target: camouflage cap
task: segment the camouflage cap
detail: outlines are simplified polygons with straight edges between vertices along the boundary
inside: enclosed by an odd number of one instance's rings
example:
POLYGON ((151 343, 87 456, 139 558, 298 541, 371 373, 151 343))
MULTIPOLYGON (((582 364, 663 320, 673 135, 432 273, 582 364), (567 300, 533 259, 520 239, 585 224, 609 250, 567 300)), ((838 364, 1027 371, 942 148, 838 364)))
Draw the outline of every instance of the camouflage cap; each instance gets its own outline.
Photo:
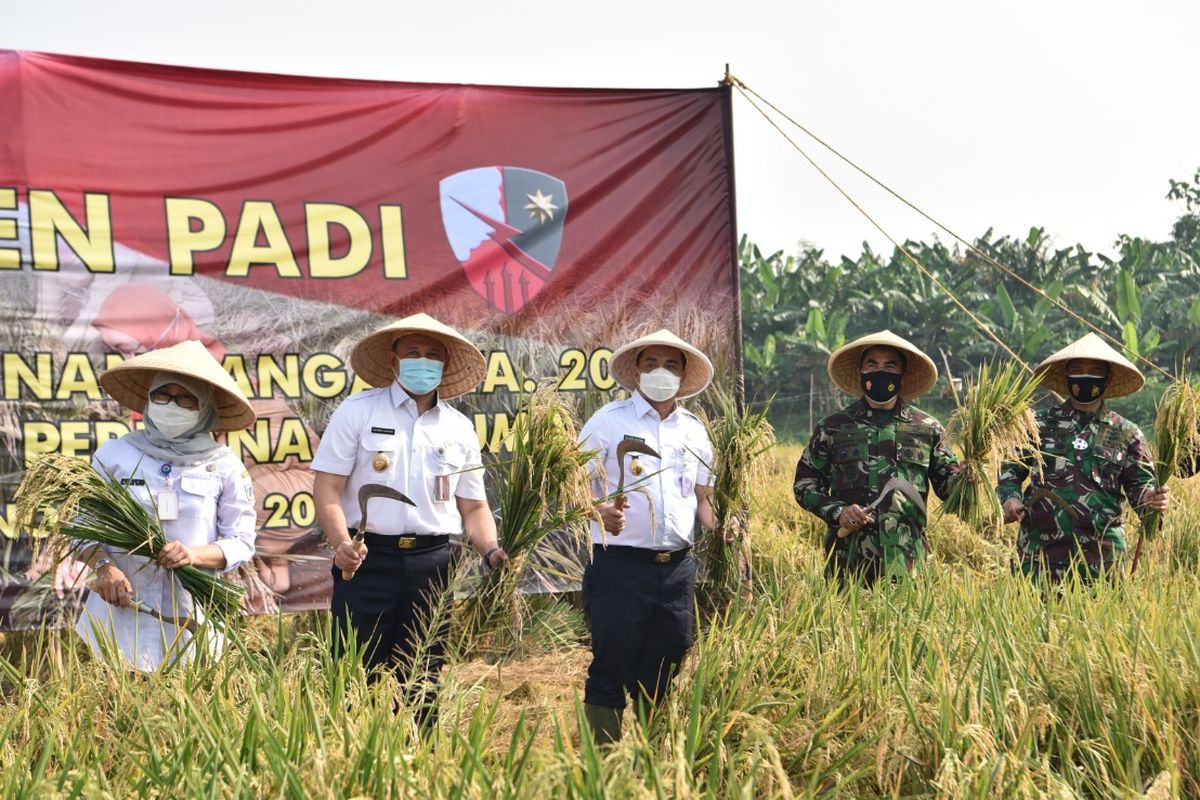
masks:
POLYGON ((901 384, 900 395, 907 400, 925 394, 936 384, 938 373, 934 362, 912 343, 888 330, 879 332, 867 335, 842 346, 829 357, 827 365, 828 374, 835 385, 844 392, 856 397, 862 394, 859 378, 859 368, 863 351, 871 347, 878 346, 890 347, 901 351, 907 355, 907 364, 901 384))
POLYGON ((1140 390, 1145 382, 1144 376, 1134 365, 1094 333, 1090 333, 1045 359, 1034 370, 1039 375, 1042 386, 1063 397, 1069 396, 1066 368, 1069 361, 1082 359, 1097 360, 1110 363, 1112 370, 1104 396, 1109 399, 1132 394, 1140 390))

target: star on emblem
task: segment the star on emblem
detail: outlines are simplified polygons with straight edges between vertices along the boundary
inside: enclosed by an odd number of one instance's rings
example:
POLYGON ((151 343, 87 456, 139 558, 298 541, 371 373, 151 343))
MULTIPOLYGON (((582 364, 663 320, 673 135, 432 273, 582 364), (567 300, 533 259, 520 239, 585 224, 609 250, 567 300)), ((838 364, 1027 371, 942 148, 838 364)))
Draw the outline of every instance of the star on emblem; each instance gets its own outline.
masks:
POLYGON ((558 210, 558 206, 553 204, 553 195, 543 195, 539 188, 533 195, 526 195, 530 202, 523 207, 530 212, 530 218, 538 219, 539 224, 554 220, 554 211, 558 210))

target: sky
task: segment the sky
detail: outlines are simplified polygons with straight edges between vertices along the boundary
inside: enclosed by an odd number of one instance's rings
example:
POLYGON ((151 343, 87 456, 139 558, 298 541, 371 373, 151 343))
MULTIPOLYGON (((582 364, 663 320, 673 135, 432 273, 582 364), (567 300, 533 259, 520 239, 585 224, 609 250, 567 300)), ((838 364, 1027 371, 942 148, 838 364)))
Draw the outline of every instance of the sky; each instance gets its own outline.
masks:
MULTIPOLYGON (((10 3, 0 16, 0 47, 170 64, 303 75, 422 82, 626 88, 711 86, 723 78, 726 62, 735 76, 960 234, 973 238, 988 229, 1023 237, 1032 226, 1044 226, 1057 247, 1081 243, 1091 251, 1110 252, 1119 233, 1164 239, 1181 208, 1165 198, 1169 178, 1190 178, 1200 166, 1200 106, 1198 102, 1200 3, 1061 0, 1030 2, 802 2, 615 0, 603 3, 485 3, 474 0, 401 1, 215 0, 199 3, 56 0, 52 3, 10 3)), ((891 246, 742 97, 734 97, 738 229, 766 251, 796 251, 805 241, 833 256, 858 254, 864 241, 885 252, 891 246)), ((798 140, 895 238, 932 239, 935 229, 797 133, 798 140)))

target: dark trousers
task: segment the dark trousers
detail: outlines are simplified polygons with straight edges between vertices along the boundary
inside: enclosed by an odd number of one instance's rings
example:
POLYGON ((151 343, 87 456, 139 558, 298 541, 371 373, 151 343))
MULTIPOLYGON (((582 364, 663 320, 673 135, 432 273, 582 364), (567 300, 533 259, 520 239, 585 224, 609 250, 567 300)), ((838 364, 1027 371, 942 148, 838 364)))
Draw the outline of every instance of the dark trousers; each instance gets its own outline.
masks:
POLYGON ((596 546, 591 564, 586 568, 583 580, 583 604, 590 623, 592 656, 585 685, 584 703, 624 709, 628 692, 642 714, 645 703, 661 701, 668 693, 673 675, 692 644, 697 561, 691 554, 674 563, 662 564, 623 558, 596 546))
POLYGON ((440 620, 436 630, 429 630, 431 610, 437 606, 446 587, 450 566, 450 548, 445 545, 424 550, 405 550, 380 546, 371 547, 360 568, 350 581, 343 580, 340 569, 333 567, 333 592, 331 602, 334 656, 339 658, 351 637, 363 653, 369 681, 374 683, 380 677, 376 667, 395 668, 398 680, 416 679, 417 688, 408 699, 421 704, 420 719, 427 718, 429 706, 435 699, 449 625, 449 619, 440 620), (422 644, 427 645, 422 653, 417 652, 422 644))

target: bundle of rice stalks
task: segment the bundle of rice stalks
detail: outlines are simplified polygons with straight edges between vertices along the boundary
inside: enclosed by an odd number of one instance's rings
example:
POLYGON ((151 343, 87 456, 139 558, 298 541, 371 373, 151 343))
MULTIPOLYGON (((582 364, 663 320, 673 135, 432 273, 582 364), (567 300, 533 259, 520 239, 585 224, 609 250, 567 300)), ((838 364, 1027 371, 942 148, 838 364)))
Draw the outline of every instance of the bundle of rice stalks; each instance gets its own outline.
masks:
MULTIPOLYGON (((27 470, 17 491, 15 519, 16 529, 29 531, 35 538, 50 538, 50 546, 73 550, 96 543, 153 559, 167 543, 161 525, 111 473, 100 475, 86 460, 60 454, 46 454, 35 460, 27 470)), ((239 613, 244 590, 197 567, 185 566, 174 571, 185 589, 211 620, 226 621, 239 613)))
MULTIPOLYGON (((1175 380, 1164 392, 1159 400, 1154 427, 1154 438, 1152 449, 1155 465, 1155 485, 1161 487, 1182 470, 1185 475, 1195 473, 1200 463, 1200 390, 1184 380, 1175 380)), ((1155 539, 1161 526, 1161 515, 1152 511, 1142 522, 1130 572, 1136 571, 1142 553, 1143 541, 1155 539)))
MULTIPOLYGON (((587 522, 596 517, 588 467, 596 453, 578 447, 578 428, 567 397, 547 386, 523 398, 506 443, 508 456, 492 465, 496 488, 499 540, 509 558, 509 564, 487 573, 468 602, 467 619, 471 635, 479 639, 478 646, 498 656, 512 651, 519 642, 523 626, 522 601, 517 588, 532 553, 554 532, 580 543, 587 535, 587 522)), ((544 559, 539 569, 549 571, 544 559)))
POLYGON ((1040 437, 1032 405, 1032 398, 1039 385, 1035 376, 1024 374, 1020 365, 1009 363, 998 369, 988 364, 981 365, 976 381, 970 385, 947 426, 950 443, 961 451, 963 471, 953 484, 943 509, 957 516, 973 529, 998 534, 1002 520, 1000 504, 995 489, 1001 463, 1018 459, 1030 464, 1034 471, 1040 473, 1040 437))
POLYGON ((766 467, 763 457, 776 443, 775 433, 768 419, 770 401, 755 413, 748 408, 739 409, 733 397, 724 391, 717 394, 718 417, 707 419, 706 425, 714 456, 712 465, 708 465, 713 477, 713 509, 719 530, 727 530, 735 518, 741 523, 734 535, 734 541, 726 546, 719 534, 708 536, 700 548, 703 558, 702 590, 707 600, 717 609, 735 597, 741 586, 749 565, 748 510, 752 487, 762 484, 766 467))

